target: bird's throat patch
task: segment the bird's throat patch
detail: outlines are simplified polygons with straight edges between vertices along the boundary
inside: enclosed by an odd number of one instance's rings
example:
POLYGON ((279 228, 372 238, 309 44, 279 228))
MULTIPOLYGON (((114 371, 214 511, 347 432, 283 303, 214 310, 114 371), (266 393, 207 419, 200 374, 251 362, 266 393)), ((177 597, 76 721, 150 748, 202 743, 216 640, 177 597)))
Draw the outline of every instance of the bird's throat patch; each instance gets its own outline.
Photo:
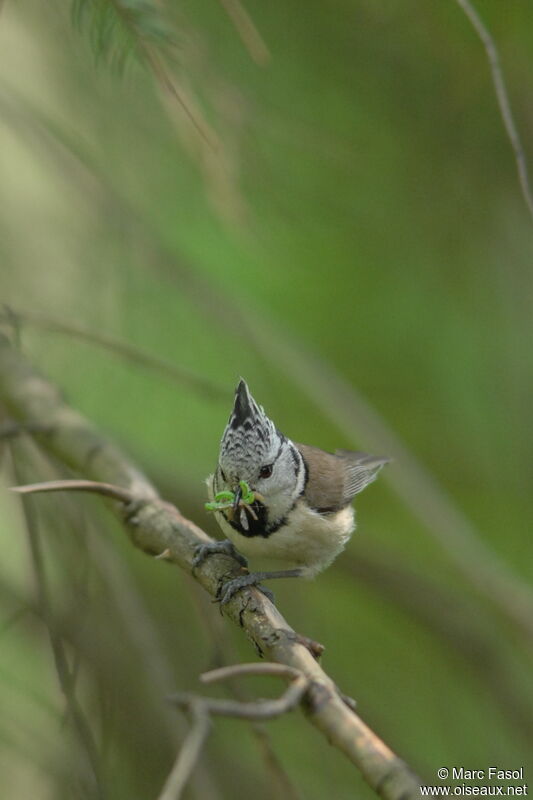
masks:
POLYGON ((248 538, 259 536, 268 537, 272 531, 268 529, 267 518, 267 509, 259 500, 255 500, 250 507, 254 512, 256 519, 242 507, 234 519, 230 519, 225 515, 227 520, 232 527, 242 535, 248 538), (246 514, 247 524, 247 529, 241 522, 241 514, 246 514))

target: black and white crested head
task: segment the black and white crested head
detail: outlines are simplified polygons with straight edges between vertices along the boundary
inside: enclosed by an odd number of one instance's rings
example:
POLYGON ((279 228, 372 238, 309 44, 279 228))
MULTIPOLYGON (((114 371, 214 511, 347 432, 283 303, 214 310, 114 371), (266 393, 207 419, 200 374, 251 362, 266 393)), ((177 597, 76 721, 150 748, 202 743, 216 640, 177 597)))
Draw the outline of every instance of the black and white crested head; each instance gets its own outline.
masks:
POLYGON ((236 390, 234 406, 221 441, 218 468, 216 475, 216 487, 219 491, 226 488, 234 490, 239 481, 244 480, 264 497, 270 523, 282 518, 302 491, 305 479, 305 469, 302 458, 294 444, 281 433, 252 396, 245 381, 241 379, 236 390))
POLYGON ((219 463, 226 474, 246 480, 242 473, 247 473, 260 462, 267 460, 279 444, 281 436, 277 431, 274 424, 266 415, 262 407, 258 405, 252 396, 245 381, 241 379, 236 389, 234 406, 222 438, 221 443, 219 463))

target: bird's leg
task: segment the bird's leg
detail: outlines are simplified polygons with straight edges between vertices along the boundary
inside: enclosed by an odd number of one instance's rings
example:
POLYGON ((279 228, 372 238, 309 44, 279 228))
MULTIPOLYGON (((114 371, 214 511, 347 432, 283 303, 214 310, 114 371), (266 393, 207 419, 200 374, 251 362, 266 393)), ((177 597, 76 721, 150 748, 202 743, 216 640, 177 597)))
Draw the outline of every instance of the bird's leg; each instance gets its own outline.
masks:
POLYGON ((261 572, 254 572, 231 579, 222 585, 219 591, 218 600, 222 606, 228 603, 238 590, 251 586, 256 586, 273 602, 274 596, 272 592, 259 585, 261 581, 269 579, 278 578, 300 577, 305 574, 305 570, 301 568, 293 568, 295 569, 261 572))
POLYGON ((232 557, 240 563, 243 567, 247 567, 248 563, 246 558, 238 551, 230 540, 227 539, 222 541, 215 541, 198 545, 195 551, 195 555, 192 563, 193 569, 201 565, 205 559, 211 555, 222 554, 232 557))

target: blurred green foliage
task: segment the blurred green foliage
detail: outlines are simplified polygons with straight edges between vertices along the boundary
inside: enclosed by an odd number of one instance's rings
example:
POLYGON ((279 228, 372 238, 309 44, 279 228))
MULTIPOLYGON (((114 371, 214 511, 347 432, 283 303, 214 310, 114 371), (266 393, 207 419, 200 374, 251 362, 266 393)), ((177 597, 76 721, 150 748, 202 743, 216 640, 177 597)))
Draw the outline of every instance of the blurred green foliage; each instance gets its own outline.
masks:
MULTIPOLYGON (((533 580, 531 469, 533 229, 520 193, 511 150, 500 121, 484 51, 457 3, 367 2, 245 4, 264 44, 248 31, 244 41, 226 9, 235 5, 202 0, 168 5, 165 21, 175 33, 175 50, 162 67, 172 90, 146 53, 120 76, 94 57, 86 29, 74 29, 65 3, 51 2, 5 3, 0 18, 0 282, 2 299, 12 307, 110 335, 210 380, 222 390, 211 397, 97 346, 20 318, 21 345, 39 367, 62 387, 72 403, 127 448, 170 500, 214 535, 216 526, 205 512, 203 478, 212 470, 237 379, 242 374, 276 423, 291 438, 324 447, 383 447, 362 419, 349 433, 333 400, 327 414, 300 370, 316 358, 349 383, 442 485, 451 506, 467 515, 482 542, 519 583, 533 580)), ((530 641, 457 567, 399 488, 405 464, 400 457, 358 501, 359 530, 345 555, 315 582, 276 586, 278 604, 296 629, 325 643, 324 666, 346 693, 356 697, 361 716, 431 784, 439 766, 532 768, 533 708, 530 641)), ((197 674, 212 665, 255 658, 246 640, 224 623, 189 578, 134 551, 95 499, 46 498, 36 501, 54 616, 78 670, 77 690, 101 752, 110 799, 157 797, 186 729, 163 699, 174 688, 197 689, 197 674)), ((1 548, 0 768, 6 797, 69 798, 95 797, 65 711, 36 598, 23 521, 16 502, 4 494, 0 502, 1 548)), ((269 725, 274 749, 303 798, 372 797, 360 775, 294 714, 269 725)), ((218 720, 189 796, 228 799, 238 790, 262 800, 280 795, 249 729, 240 722, 218 720)), ((499 46, 513 108, 531 162, 533 35, 527 3, 477 3, 499 46)), ((28 478, 46 478, 53 467, 26 455, 23 468, 28 478)), ((331 386, 319 365, 316 395, 331 386)), ((14 481, 5 457, 3 483, 14 481)))

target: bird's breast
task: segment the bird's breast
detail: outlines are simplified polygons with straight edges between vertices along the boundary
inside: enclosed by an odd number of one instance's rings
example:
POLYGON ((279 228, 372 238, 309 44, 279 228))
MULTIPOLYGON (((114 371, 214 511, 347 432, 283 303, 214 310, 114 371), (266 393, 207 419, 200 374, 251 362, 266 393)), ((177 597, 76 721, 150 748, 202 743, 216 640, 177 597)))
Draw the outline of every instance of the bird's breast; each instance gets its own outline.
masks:
POLYGON ((289 513, 285 521, 279 528, 264 535, 246 535, 220 515, 217 515, 221 527, 225 534, 242 554, 250 558, 273 559, 305 568, 307 575, 311 577, 327 567, 342 550, 349 539, 354 527, 354 509, 349 506, 337 512, 329 514, 319 514, 308 507, 304 501, 300 500, 289 513))

